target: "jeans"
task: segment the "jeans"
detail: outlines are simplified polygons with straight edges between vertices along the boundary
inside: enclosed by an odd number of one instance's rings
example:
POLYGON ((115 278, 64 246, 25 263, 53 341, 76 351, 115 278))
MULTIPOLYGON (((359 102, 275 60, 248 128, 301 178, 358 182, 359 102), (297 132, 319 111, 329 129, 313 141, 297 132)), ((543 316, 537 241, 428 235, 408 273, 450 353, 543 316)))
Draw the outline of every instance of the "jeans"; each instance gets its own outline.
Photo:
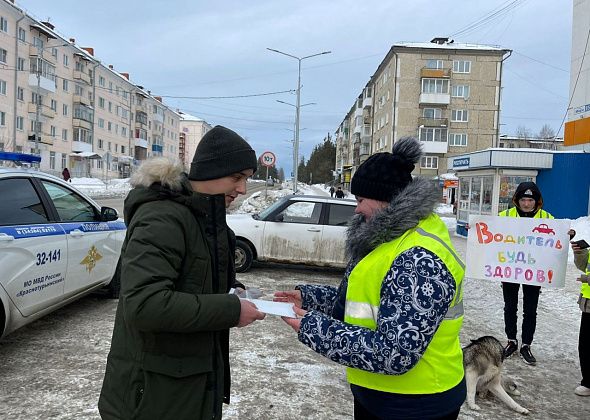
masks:
MULTIPOLYGON (((523 310, 522 333, 522 344, 531 345, 536 327, 536 312, 541 288, 539 286, 523 285, 523 310)), ((518 299, 520 284, 514 283, 502 283, 502 287, 504 300, 504 310, 505 332, 508 339, 512 340, 516 340, 517 334, 517 319, 518 299)))

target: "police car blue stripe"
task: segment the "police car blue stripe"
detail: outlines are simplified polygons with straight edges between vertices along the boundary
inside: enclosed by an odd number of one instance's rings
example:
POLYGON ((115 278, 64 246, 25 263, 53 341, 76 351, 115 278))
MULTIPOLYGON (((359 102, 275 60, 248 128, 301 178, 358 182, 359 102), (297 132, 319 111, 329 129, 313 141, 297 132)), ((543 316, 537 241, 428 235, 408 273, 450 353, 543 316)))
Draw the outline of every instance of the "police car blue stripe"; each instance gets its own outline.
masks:
POLYGON ((125 222, 117 221, 111 222, 92 222, 60 223, 29 225, 5 226, 0 226, 0 233, 12 236, 16 239, 60 235, 71 232, 77 229, 84 232, 101 232, 126 230, 125 222))

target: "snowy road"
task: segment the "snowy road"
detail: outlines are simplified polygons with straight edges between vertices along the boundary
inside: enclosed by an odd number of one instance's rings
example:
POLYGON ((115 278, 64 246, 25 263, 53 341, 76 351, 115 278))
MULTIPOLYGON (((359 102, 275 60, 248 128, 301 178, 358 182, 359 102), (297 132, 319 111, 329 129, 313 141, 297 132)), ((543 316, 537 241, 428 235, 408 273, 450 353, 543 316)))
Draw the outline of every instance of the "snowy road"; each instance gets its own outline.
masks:
MULTIPOLYGON (((101 384, 117 302, 93 294, 21 329, 5 338, 0 344, 0 419, 98 419, 96 404, 101 384)), ((225 408, 224 419, 352 419, 352 403, 343 368, 314 354, 296 340, 295 334, 277 317, 269 316, 265 320, 247 328, 232 330, 231 354, 233 375, 232 404, 225 408)), ((538 327, 533 349, 538 360, 537 367, 530 367, 514 356, 506 362, 506 372, 516 380, 523 395, 517 398, 518 402, 531 410, 530 419, 584 419, 590 411, 590 398, 575 397, 573 390, 579 380, 579 369, 577 357, 577 336, 580 316, 576 303, 578 285, 572 280, 577 274, 572 264, 565 290, 543 291, 539 307, 538 327)), ((499 283, 465 280, 465 317, 462 342, 484 335, 494 335, 503 341, 502 298, 499 283)), ((248 285, 258 287, 269 293, 277 289, 289 289, 297 284, 311 282, 338 285, 341 272, 337 271, 258 265, 251 271, 237 276, 248 285)), ((491 398, 478 402, 483 411, 475 412, 463 407, 460 419, 495 419, 520 417, 491 398)), ((461 238, 452 238, 459 252, 464 255, 466 241, 461 238)))

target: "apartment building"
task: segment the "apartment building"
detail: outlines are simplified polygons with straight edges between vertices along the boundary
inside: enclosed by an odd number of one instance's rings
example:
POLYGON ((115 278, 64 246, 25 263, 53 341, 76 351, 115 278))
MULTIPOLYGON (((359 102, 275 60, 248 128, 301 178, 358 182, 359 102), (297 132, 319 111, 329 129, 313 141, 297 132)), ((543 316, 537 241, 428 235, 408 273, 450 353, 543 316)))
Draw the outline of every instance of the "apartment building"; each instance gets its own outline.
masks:
POLYGON ((114 177, 127 177, 142 160, 152 156, 178 157, 179 114, 162 103, 162 99, 132 82, 128 73, 116 71, 112 65, 105 65, 95 57, 93 48, 77 46, 74 38, 65 40, 50 22, 39 22, 20 9, 10 0, 0 0, 0 150, 41 154, 40 170, 58 175, 67 166, 73 176, 114 177))
POLYGON ((179 158, 188 173, 190 166, 197 147, 203 137, 212 127, 205 121, 199 118, 183 112, 182 111, 178 111, 180 118, 180 140, 179 145, 181 152, 179 154, 179 158))
POLYGON ((429 43, 404 43, 394 44, 366 85, 336 132, 344 134, 344 126, 348 124, 352 133, 349 144, 339 146, 343 150, 347 148, 350 152, 345 162, 342 152, 335 169, 349 179, 356 167, 372 154, 391 150, 393 143, 402 137, 411 136, 418 138, 422 143, 425 155, 413 173, 434 176, 447 172, 447 157, 498 145, 498 122, 500 110, 502 63, 510 55, 510 50, 490 46, 455 43, 447 38, 435 38, 429 43))

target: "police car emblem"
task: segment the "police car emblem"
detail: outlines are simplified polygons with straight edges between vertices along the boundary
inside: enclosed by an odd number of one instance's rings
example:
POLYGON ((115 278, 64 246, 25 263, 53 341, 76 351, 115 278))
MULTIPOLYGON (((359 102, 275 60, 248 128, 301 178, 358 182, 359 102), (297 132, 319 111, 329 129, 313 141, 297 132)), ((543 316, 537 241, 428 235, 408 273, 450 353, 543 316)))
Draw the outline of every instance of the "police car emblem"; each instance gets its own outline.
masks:
POLYGON ((85 265, 88 272, 90 273, 96 265, 96 264, 99 260, 103 258, 101 254, 98 252, 97 248, 93 245, 90 249, 88 253, 80 263, 80 264, 85 265))

